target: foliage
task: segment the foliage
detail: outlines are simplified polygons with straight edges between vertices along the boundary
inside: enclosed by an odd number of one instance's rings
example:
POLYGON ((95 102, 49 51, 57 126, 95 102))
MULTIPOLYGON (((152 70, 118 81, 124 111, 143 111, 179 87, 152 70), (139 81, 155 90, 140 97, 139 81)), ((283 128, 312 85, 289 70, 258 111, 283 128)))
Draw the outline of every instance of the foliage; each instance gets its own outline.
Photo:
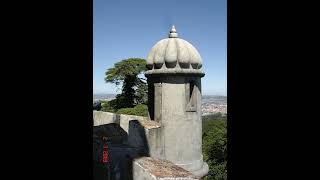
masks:
POLYGON ((144 104, 147 96, 147 88, 145 79, 138 76, 142 73, 147 70, 146 67, 146 60, 138 58, 128 58, 130 59, 125 59, 115 64, 114 67, 108 69, 105 74, 105 82, 109 83, 113 83, 118 86, 122 85, 122 93, 116 96, 116 105, 114 105, 114 109, 127 108, 133 108, 137 104, 144 104))
POLYGON ((205 115, 203 116, 202 117, 203 120, 212 119, 212 120, 222 118, 222 113, 221 112, 217 112, 217 113, 205 115))
POLYGON ((227 122, 226 117, 222 116, 216 116, 214 119, 212 115, 211 118, 204 118, 203 121, 203 150, 204 160, 208 163, 209 167, 209 171, 208 175, 203 179, 207 180, 223 180, 227 179, 227 122))
POLYGON ((117 97, 116 98, 110 101, 110 105, 116 112, 119 108, 120 109, 124 107, 133 107, 133 105, 130 101, 129 103, 128 97, 127 95, 127 98, 125 94, 119 94, 115 96, 117 97))
POLYGON ((214 161, 208 161, 208 164, 210 169, 207 176, 203 179, 206 180, 227 180, 227 161, 225 161, 221 163, 217 163, 214 161))
POLYGON ((108 112, 110 112, 120 114, 134 115, 138 116, 142 116, 147 117, 148 115, 148 106, 144 104, 140 104, 135 106, 136 107, 130 108, 122 108, 118 109, 114 108, 117 107, 117 102, 119 102, 118 99, 116 99, 109 101, 105 101, 101 103, 102 106, 101 111, 108 112))
POLYGON ((111 101, 101 101, 101 107, 102 105, 101 111, 109 112, 113 112, 111 113, 115 112, 115 109, 110 105, 112 104, 111 101))
POLYGON ((137 85, 136 94, 135 92, 136 98, 136 104, 147 104, 148 98, 147 91, 148 93, 148 87, 146 83, 140 83, 137 85))
POLYGON ((115 113, 121 114, 134 115, 138 116, 142 116, 147 117, 148 115, 148 106, 143 104, 139 104, 141 105, 137 105, 133 108, 124 108, 120 109, 115 113))
POLYGON ((221 116, 213 114, 212 116, 210 115, 208 115, 202 116, 202 121, 203 131, 202 129, 203 135, 205 135, 212 131, 216 128, 224 129, 223 128, 225 127, 221 127, 221 125, 226 126, 227 121, 227 117, 225 116, 221 116))

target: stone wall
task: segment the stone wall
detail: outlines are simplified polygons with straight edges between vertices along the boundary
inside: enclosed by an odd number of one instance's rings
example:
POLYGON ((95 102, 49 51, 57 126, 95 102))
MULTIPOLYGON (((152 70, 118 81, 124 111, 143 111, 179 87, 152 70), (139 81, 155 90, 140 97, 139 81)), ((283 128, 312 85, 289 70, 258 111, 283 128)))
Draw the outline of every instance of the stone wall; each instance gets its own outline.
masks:
POLYGON ((94 126, 99 126, 114 123, 119 125, 128 135, 128 139, 127 144, 133 147, 138 148, 144 148, 148 155, 159 158, 163 158, 163 139, 161 135, 161 128, 160 124, 154 121, 149 120, 148 117, 137 116, 131 115, 117 114, 108 112, 98 111, 93 111, 93 116, 94 126))
POLYGON ((114 123, 119 124, 120 122, 120 116, 117 114, 107 112, 99 111, 93 111, 93 121, 94 126, 98 126, 101 125, 114 123))
POLYGON ((149 119, 146 117, 130 115, 118 114, 108 112, 98 111, 93 111, 93 116, 94 126, 96 126, 113 123, 119 124, 127 133, 128 131, 129 125, 129 121, 134 120, 142 121, 146 121, 149 119))
MULTIPOLYGON (((133 160, 130 162, 126 159, 121 157, 119 153, 120 153, 118 146, 122 146, 122 145, 110 145, 110 157, 111 162, 113 158, 118 158, 117 162, 126 162, 132 163, 132 171, 130 171, 130 165, 127 171, 126 166, 122 165, 121 166, 124 170, 117 172, 110 176, 114 179, 123 179, 144 180, 158 180, 162 179, 171 180, 194 180, 199 179, 191 173, 175 165, 171 162, 164 159, 164 152, 162 130, 160 123, 150 120, 146 117, 109 113, 110 112, 93 111, 93 120, 94 128, 99 128, 95 131, 108 131, 110 132, 104 132, 108 137, 110 133, 114 136, 111 140, 116 140, 118 134, 125 136, 118 139, 125 139, 122 149, 123 149, 123 155, 133 160), (110 128, 114 128, 113 130, 121 129, 124 133, 119 133, 111 131, 110 128), (113 127, 117 125, 117 129, 113 127), (122 175, 115 175, 119 173, 122 175)), ((102 155, 96 150, 98 159, 102 155)), ((95 164, 100 164, 97 159, 95 164)))

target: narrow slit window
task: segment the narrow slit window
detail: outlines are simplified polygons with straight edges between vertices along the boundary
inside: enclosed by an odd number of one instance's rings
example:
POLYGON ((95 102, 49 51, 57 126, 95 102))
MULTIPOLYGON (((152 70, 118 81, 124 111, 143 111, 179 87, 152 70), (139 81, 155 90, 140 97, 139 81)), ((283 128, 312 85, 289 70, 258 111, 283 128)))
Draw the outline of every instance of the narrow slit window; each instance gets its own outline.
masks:
POLYGON ((194 81, 190 81, 187 85, 187 88, 186 88, 188 96, 187 94, 187 108, 186 106, 187 111, 191 111, 192 112, 196 111, 197 105, 196 107, 197 101, 197 97, 196 99, 197 95, 196 90, 195 83, 194 81))
POLYGON ((193 95, 194 87, 194 83, 192 80, 190 83, 189 99, 189 101, 191 108, 194 107, 194 100, 193 95))

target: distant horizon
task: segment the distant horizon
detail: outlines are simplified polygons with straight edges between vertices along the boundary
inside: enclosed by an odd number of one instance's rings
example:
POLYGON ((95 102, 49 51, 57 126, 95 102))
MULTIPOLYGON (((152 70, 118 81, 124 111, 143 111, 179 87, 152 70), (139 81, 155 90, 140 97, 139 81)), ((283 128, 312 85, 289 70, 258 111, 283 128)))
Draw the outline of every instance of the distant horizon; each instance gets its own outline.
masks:
MULTIPOLYGON (((93 89, 93 94, 120 94, 121 92, 121 87, 111 83, 104 83, 105 88, 103 88, 107 90, 96 89, 94 85, 93 89)), ((210 89, 209 90, 205 89, 202 88, 202 94, 205 95, 214 95, 227 96, 227 90, 215 89, 214 90, 210 89)))

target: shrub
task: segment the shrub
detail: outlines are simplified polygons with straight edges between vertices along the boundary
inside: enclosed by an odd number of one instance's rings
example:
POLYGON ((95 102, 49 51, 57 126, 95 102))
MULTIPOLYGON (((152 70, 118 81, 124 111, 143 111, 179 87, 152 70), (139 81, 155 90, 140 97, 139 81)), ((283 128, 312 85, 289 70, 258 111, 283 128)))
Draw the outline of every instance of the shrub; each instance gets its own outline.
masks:
POLYGON ((110 112, 120 114, 134 115, 138 116, 142 116, 147 117, 148 115, 148 106, 144 104, 140 104, 135 106, 136 107, 130 108, 124 108, 118 109, 119 106, 116 105, 119 103, 119 99, 114 99, 110 101, 101 101, 101 111, 108 112, 110 112))
POLYGON ((114 113, 115 111, 116 110, 112 107, 111 103, 112 105, 111 101, 101 101, 101 111, 107 112, 111 112, 114 113))
POLYGON ((139 105, 137 105, 133 108, 124 108, 120 109, 115 113, 120 114, 124 114, 131 115, 142 116, 147 117, 148 115, 148 109, 147 105, 141 104, 139 105))

